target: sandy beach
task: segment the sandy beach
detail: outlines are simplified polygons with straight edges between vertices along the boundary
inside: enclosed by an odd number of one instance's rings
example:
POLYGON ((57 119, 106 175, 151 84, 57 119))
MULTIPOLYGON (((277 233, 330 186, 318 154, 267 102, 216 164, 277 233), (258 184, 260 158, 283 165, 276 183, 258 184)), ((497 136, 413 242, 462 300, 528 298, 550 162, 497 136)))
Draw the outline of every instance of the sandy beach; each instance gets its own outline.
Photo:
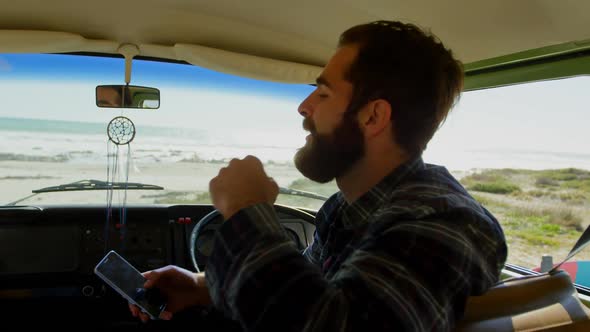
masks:
MULTIPOLYGON (((90 179, 107 181, 107 169, 106 164, 86 164, 63 162, 45 162, 1 161, 0 169, 0 204, 5 204, 32 194, 32 190, 90 179)), ((127 191, 127 203, 154 203, 154 197, 163 192, 206 192, 210 181, 226 163, 222 162, 196 162, 144 163, 135 164, 130 167, 128 182, 142 183, 162 186, 165 190, 161 191, 131 190, 127 191)), ((36 204, 83 203, 100 204, 106 202, 106 193, 102 191, 96 191, 86 192, 75 191, 69 192, 39 194, 22 204, 36 204)), ((272 163, 264 165, 267 173, 274 178, 280 186, 286 186, 302 176, 292 165, 272 163)), ((120 181, 126 180, 121 176, 120 181)), ((116 192, 114 200, 118 198, 116 192)))

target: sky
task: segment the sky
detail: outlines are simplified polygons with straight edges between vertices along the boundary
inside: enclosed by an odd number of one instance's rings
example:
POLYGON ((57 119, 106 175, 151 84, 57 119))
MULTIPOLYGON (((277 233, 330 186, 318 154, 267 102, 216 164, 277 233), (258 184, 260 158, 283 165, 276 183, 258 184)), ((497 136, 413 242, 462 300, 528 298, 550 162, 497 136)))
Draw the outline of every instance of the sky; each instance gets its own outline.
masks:
MULTIPOLYGON (((84 81, 96 84, 125 84, 125 64, 123 58, 115 58, 88 56, 29 54, 0 54, 0 79, 31 79, 35 80, 46 79, 53 81, 84 81)), ((131 84, 137 85, 178 86, 197 88, 204 88, 227 91, 237 91, 250 94, 254 93, 266 96, 277 96, 283 98, 295 98, 303 92, 309 90, 310 86, 268 82, 235 76, 217 72, 192 65, 182 65, 171 63, 137 60, 133 60, 132 65, 131 84)))
POLYGON ((444 138, 445 143, 460 144, 467 148, 492 149, 496 147, 513 147, 517 149, 560 151, 572 153, 590 153, 588 124, 590 123, 590 112, 588 112, 588 92, 590 88, 590 77, 579 77, 562 80, 547 81, 464 93, 459 103, 449 116, 437 134, 438 138, 444 138))

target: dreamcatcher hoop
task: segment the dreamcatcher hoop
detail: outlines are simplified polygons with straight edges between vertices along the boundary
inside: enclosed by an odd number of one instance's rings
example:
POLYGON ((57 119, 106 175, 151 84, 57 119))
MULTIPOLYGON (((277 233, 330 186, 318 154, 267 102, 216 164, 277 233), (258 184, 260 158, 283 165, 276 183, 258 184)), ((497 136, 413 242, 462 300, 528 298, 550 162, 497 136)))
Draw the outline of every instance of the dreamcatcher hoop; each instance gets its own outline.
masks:
POLYGON ((107 133, 109 140, 118 145, 126 145, 130 143, 134 138, 136 133, 134 123, 128 118, 123 116, 119 116, 112 119, 109 123, 107 127, 107 133))

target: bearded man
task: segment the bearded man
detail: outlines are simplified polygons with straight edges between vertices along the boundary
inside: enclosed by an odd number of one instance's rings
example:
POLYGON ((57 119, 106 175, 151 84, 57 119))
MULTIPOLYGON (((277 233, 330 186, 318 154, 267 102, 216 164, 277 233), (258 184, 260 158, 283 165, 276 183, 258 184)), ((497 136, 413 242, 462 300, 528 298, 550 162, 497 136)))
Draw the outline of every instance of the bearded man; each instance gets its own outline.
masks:
MULTIPOLYGON (((337 50, 317 79, 317 88, 299 106, 298 111, 303 117, 303 127, 309 132, 305 145, 296 154, 294 162, 303 175, 317 182, 336 181, 339 191, 327 200, 318 212, 313 243, 301 253, 291 243, 279 224, 273 206, 278 193, 277 184, 266 174, 260 161, 252 156, 232 160, 210 183, 210 193, 215 207, 226 220, 217 233, 206 273, 198 274, 173 266, 146 272, 146 287, 160 287, 169 298, 169 306, 163 318, 190 306, 212 304, 246 330, 301 331, 450 331, 462 317, 468 297, 482 294, 498 280, 507 255, 504 234, 496 218, 473 198, 444 167, 425 163, 422 158, 423 151, 460 96, 463 85, 462 66, 438 39, 413 25, 392 21, 378 21, 353 27, 341 34, 337 50)), ((145 318, 131 305, 132 313, 145 318)))

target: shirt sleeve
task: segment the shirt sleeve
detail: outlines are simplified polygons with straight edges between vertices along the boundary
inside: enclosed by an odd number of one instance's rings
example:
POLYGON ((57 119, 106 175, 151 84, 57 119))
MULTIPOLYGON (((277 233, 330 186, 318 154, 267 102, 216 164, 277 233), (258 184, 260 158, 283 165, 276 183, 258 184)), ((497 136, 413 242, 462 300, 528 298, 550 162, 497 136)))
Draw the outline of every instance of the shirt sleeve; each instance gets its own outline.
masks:
POLYGON ((317 266, 319 266, 320 262, 320 256, 322 248, 321 241, 317 232, 316 230, 314 233, 314 238, 312 243, 306 247, 304 251, 303 252, 303 256, 311 263, 317 266))
MULTIPOLYGON (((497 280, 496 262, 489 261, 490 256, 481 252, 478 248, 494 248, 495 243, 481 243, 474 245, 472 239, 457 228, 436 220, 387 223, 387 215, 382 215, 372 225, 360 243, 341 265, 338 271, 327 279, 305 255, 300 254, 284 233, 271 204, 258 204, 242 210, 225 222, 216 234, 212 255, 208 261, 206 276, 214 304, 233 319, 238 321, 245 330, 318 331, 365 331, 370 329, 404 331, 450 331, 463 311, 466 300, 473 288, 485 289, 497 280)), ((482 241, 497 241, 491 236, 481 236, 482 241)))

